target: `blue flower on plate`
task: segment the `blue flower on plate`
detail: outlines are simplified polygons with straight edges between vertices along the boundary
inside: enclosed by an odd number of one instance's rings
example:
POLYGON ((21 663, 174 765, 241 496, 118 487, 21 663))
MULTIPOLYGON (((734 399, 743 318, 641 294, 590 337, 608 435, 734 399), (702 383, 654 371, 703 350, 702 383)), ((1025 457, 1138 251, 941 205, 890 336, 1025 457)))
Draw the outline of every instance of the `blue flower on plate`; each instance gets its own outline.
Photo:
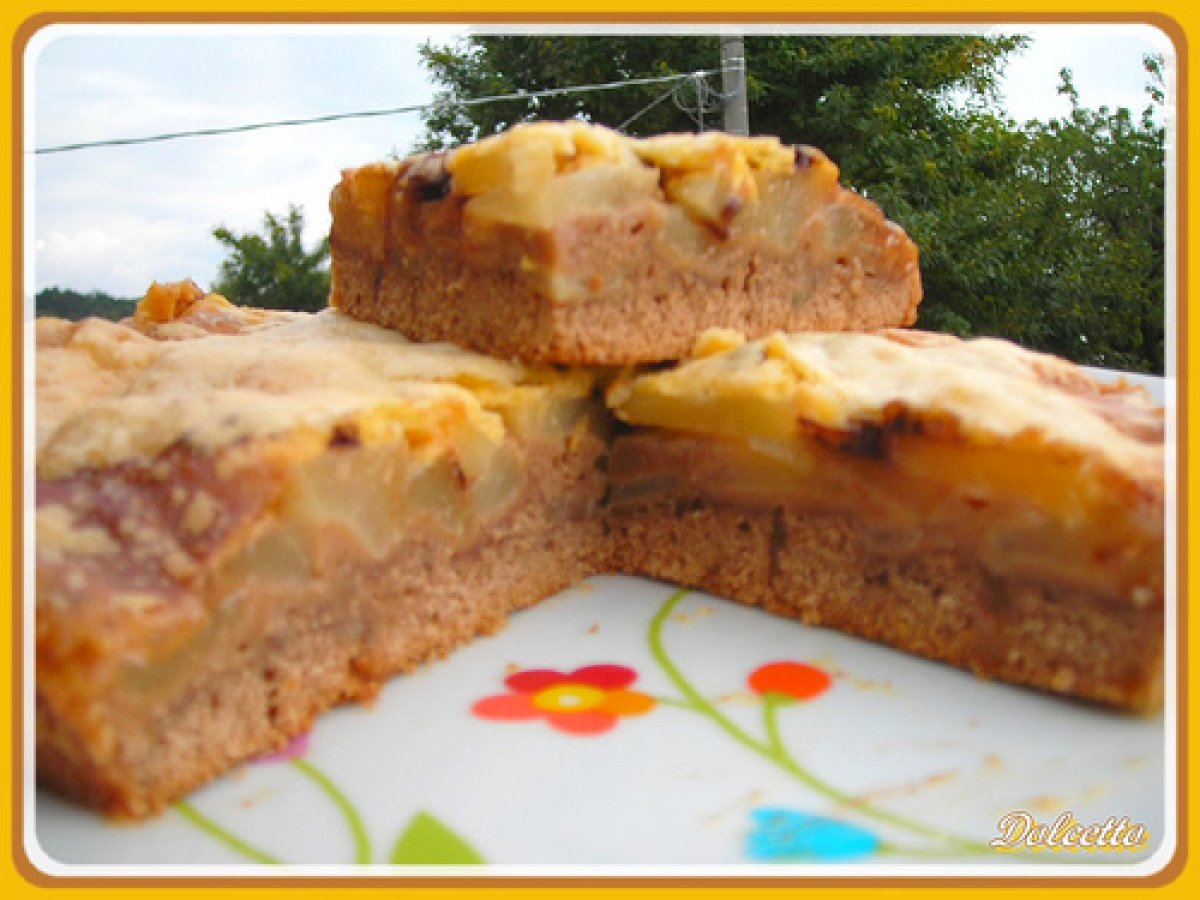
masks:
POLYGON ((781 808, 758 808, 750 813, 755 827, 748 836, 747 851, 752 858, 765 861, 794 861, 798 860, 843 861, 869 856, 881 847, 881 840, 873 833, 834 819, 781 808))

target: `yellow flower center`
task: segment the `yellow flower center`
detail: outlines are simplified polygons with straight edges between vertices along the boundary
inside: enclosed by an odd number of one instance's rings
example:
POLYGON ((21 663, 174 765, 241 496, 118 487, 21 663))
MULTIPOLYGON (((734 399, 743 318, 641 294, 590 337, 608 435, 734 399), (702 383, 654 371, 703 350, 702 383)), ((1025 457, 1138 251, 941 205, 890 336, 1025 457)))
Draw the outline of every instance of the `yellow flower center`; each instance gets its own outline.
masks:
POLYGON ((546 712, 580 712, 593 709, 602 703, 606 696, 606 691, 590 686, 579 684, 560 684, 539 691, 532 699, 534 707, 546 712))

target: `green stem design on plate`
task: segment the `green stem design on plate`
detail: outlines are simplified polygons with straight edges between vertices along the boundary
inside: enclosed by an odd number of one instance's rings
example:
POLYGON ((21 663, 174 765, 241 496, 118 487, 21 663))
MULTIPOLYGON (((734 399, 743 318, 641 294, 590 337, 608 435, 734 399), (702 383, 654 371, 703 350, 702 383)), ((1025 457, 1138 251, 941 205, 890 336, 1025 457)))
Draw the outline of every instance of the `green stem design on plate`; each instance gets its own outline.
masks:
POLYGON ((818 778, 798 763, 790 753, 783 741, 779 729, 777 713, 780 707, 788 704, 781 694, 769 694, 764 696, 763 713, 764 727, 768 736, 769 758, 786 771, 815 791, 842 805, 868 816, 943 843, 952 845, 965 852, 991 854, 992 850, 987 844, 965 838, 874 806, 841 791, 818 778))
POLYGON ((651 621, 648 637, 651 653, 660 667, 685 699, 682 703, 661 698, 654 698, 660 703, 664 702, 690 709, 706 716, 737 741, 757 753, 769 756, 769 747, 748 735, 724 715, 709 701, 697 692, 670 658, 663 643, 662 632, 667 619, 681 600, 691 592, 687 589, 681 589, 670 596, 651 621))
MULTIPOLYGON (((332 780, 311 763, 301 758, 290 759, 291 765, 313 782, 337 807, 349 829, 355 846, 355 863, 361 865, 370 864, 372 860, 372 851, 370 839, 360 815, 353 804, 332 780)), ((236 852, 254 862, 275 865, 282 864, 281 860, 257 848, 247 841, 237 836, 206 816, 186 801, 179 801, 173 805, 185 818, 198 828, 236 852)))
POLYGON ((764 697, 763 719, 766 741, 755 739, 717 709, 714 704, 699 694, 670 658, 663 641, 663 629, 668 619, 683 598, 691 592, 687 589, 681 589, 670 596, 652 619, 648 635, 651 654, 668 678, 684 697, 683 702, 657 698, 660 702, 689 709, 708 718, 741 744, 773 763, 818 794, 861 814, 954 847, 960 852, 992 854, 992 850, 987 844, 958 836, 874 806, 839 790, 804 768, 793 758, 783 741, 779 729, 777 712, 785 698, 781 695, 767 693, 764 697))
POLYGON ((327 776, 311 763, 302 758, 295 758, 290 761, 293 766, 307 777, 325 793, 340 811, 351 833, 355 847, 355 863, 361 865, 370 864, 373 855, 369 836, 361 817, 354 805, 338 787, 327 776))
MULTIPOLYGON (((421 810, 409 824, 392 851, 391 863, 432 863, 462 865, 484 863, 483 857, 459 835, 428 813, 421 810)), ((362 818, 356 807, 328 776, 308 760, 296 757, 289 760, 292 766, 320 789, 337 807, 350 831, 355 847, 355 864, 371 865, 373 854, 370 838, 362 818)), ((229 831, 185 801, 178 801, 173 807, 191 824, 252 862, 277 866, 283 862, 229 831)))
POLYGON ((172 805, 182 816, 199 829, 236 852, 254 862, 272 865, 281 865, 281 860, 259 849, 228 831, 214 821, 206 817, 187 801, 178 801, 172 805))

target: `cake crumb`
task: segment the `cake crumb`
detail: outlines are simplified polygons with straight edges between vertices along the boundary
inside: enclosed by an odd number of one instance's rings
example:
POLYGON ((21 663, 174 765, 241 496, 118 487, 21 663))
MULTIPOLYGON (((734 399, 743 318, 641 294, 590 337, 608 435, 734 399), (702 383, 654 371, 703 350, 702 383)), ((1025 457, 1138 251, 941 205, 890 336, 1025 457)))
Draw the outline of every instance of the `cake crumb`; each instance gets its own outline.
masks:
POLYGON ((724 694, 716 697, 714 702, 718 704, 753 704, 759 702, 760 698, 758 694, 748 690, 742 690, 724 694))
POLYGON ((1036 810, 1043 812, 1050 812, 1064 809, 1067 805, 1065 801, 1062 797, 1054 795, 1041 795, 1032 799, 1030 805, 1036 810))
POLYGON ((713 615, 713 608, 708 604, 697 607, 693 610, 683 611, 677 612, 672 616, 672 620, 681 624, 689 624, 693 622, 707 617, 713 615))
POLYGON ((848 673, 838 672, 837 677, 845 679, 854 687, 864 691, 876 691, 887 696, 895 696, 895 687, 893 683, 890 679, 880 680, 876 680, 851 676, 848 673))
POLYGON ((251 809, 264 801, 271 799, 276 793, 276 789, 264 787, 242 798, 238 804, 241 809, 251 809))
POLYGON ((911 782, 894 786, 884 787, 857 795, 854 800, 858 805, 871 803, 880 800, 900 796, 911 796, 923 790, 941 785, 956 780, 960 774, 958 770, 947 770, 934 773, 924 778, 911 782))
POLYGON ((599 633, 600 629, 599 623, 593 623, 587 630, 587 634, 595 634, 599 633))
POLYGON ((754 789, 742 797, 731 802, 727 806, 712 813, 703 820, 705 825, 722 825, 732 815, 741 818, 751 809, 764 803, 767 794, 761 789, 754 789))
POLYGON ((1006 768, 1005 764, 1001 757, 994 753, 989 753, 984 757, 983 768, 985 771, 994 772, 1002 771, 1006 768))

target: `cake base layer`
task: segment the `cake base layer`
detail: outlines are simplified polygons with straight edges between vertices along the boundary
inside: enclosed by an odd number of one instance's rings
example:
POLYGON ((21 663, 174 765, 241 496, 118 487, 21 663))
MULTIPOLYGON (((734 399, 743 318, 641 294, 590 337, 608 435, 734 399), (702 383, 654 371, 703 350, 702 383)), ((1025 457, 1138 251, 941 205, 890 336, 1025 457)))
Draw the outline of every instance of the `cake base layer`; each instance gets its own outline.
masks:
POLYGON ((578 364, 618 364, 684 357, 704 328, 725 327, 756 337, 778 330, 862 330, 912 322, 919 285, 915 268, 866 264, 859 258, 819 258, 797 247, 772 247, 761 241, 727 242, 709 239, 693 256, 664 237, 661 206, 647 202, 616 214, 580 217, 539 233, 508 226, 492 226, 486 241, 472 242, 455 211, 412 210, 415 220, 381 262, 335 243, 333 303, 355 318, 392 328, 417 341, 450 341, 503 358, 578 364), (530 260, 541 260, 582 288, 565 297, 557 296, 527 270, 530 260))
POLYGON ((1095 594, 991 575, 974 562, 951 552, 917 554, 874 547, 861 523, 846 515, 738 507, 688 490, 625 503, 609 517, 614 568, 694 587, 812 625, 825 626, 968 669, 986 679, 997 679, 1141 711, 1157 709, 1162 703, 1163 622, 1161 609, 1140 610, 1095 594))
POLYGON ((283 581, 249 577, 221 601, 222 613, 180 651, 123 676, 118 686, 95 698, 86 715, 62 714, 39 689, 37 708, 37 775, 41 784, 121 818, 147 816, 242 761, 278 749, 309 728, 317 715, 339 702, 370 699, 388 678, 446 653, 478 636, 495 632, 512 612, 563 589, 604 567, 599 503, 604 489, 596 461, 602 445, 596 438, 585 438, 586 445, 529 459, 527 493, 501 517, 482 528, 471 543, 457 547, 438 537, 413 533, 380 558, 370 558, 356 537, 332 528, 326 534, 316 577, 283 581))

